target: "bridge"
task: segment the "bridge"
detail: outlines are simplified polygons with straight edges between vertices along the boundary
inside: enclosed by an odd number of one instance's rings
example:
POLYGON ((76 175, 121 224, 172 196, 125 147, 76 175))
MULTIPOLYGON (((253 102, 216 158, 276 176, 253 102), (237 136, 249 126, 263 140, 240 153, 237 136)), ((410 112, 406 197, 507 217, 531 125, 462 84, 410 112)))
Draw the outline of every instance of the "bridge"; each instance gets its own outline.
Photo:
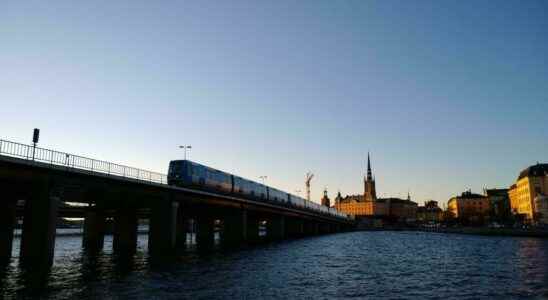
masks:
POLYGON ((347 231, 353 228, 354 221, 345 217, 329 215, 307 209, 280 205, 194 189, 167 185, 167 175, 103 161, 4 140, 0 140, 0 263, 7 263, 11 258, 14 229, 18 213, 22 219, 22 231, 20 253, 20 265, 49 270, 53 262, 57 221, 59 217, 82 217, 84 221, 82 246, 91 253, 103 250, 107 219, 113 223, 113 251, 119 255, 131 256, 136 252, 138 220, 149 219, 148 251, 151 258, 161 258, 185 248, 188 221, 192 220, 196 227, 196 246, 199 251, 211 251, 214 247, 214 229, 219 226, 222 247, 237 247, 241 245, 347 231), (68 207, 63 203, 80 203, 84 207, 68 207), (261 225, 266 228, 266 236, 259 234, 261 225))

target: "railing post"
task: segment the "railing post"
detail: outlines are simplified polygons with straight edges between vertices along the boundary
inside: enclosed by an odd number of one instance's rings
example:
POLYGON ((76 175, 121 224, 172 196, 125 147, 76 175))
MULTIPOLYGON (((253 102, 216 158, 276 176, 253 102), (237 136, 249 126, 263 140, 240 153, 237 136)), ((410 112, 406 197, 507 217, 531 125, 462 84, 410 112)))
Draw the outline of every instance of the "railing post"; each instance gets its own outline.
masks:
POLYGON ((4 141, 0 140, 0 153, 2 153, 2 150, 3 142, 4 141))
POLYGON ((91 172, 93 172, 94 166, 94 160, 91 160, 91 172))

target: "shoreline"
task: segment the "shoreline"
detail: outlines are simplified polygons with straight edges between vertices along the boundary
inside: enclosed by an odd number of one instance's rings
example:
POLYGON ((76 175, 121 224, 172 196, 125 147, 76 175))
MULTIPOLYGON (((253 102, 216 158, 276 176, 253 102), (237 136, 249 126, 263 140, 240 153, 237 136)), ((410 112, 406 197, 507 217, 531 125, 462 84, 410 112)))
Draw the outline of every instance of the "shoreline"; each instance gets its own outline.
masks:
POLYGON ((456 234, 487 236, 523 237, 529 237, 547 239, 548 237, 548 230, 528 230, 512 228, 495 228, 473 227, 461 227, 459 228, 431 228, 433 229, 425 228, 364 228, 356 230, 358 231, 408 231, 429 232, 433 233, 456 234))

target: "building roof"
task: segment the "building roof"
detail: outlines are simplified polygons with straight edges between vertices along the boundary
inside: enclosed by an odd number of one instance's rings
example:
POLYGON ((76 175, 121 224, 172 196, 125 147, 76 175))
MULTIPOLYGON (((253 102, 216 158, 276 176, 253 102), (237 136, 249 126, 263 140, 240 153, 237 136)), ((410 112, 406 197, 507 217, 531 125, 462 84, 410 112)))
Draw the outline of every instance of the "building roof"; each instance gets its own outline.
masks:
POLYGON ((533 165, 529 167, 522 171, 521 172, 518 178, 518 180, 526 177, 536 177, 547 176, 548 174, 548 163, 544 163, 542 164, 538 163, 535 165, 533 165))
POLYGON ((343 198, 338 199, 339 202, 342 203, 359 202, 363 202, 364 200, 364 199, 363 195, 348 195, 343 198))
POLYGON ((417 213, 435 212, 441 212, 442 210, 442 209, 438 207, 434 207, 418 206, 417 209, 417 213))
POLYGON ((461 199, 478 198, 487 198, 486 196, 474 193, 471 192, 471 191, 468 191, 464 192, 459 196, 454 197, 454 198, 461 199))
POLYGON ((418 205, 417 203, 409 200, 398 198, 379 198, 375 201, 378 202, 386 202, 390 201, 392 203, 400 203, 405 204, 418 205))
POLYGON ((487 196, 507 196, 509 189, 485 189, 485 192, 487 196))
POLYGON ((438 208, 439 206, 438 207, 438 202, 434 200, 429 200, 424 203, 425 208, 426 207, 431 208, 438 208))

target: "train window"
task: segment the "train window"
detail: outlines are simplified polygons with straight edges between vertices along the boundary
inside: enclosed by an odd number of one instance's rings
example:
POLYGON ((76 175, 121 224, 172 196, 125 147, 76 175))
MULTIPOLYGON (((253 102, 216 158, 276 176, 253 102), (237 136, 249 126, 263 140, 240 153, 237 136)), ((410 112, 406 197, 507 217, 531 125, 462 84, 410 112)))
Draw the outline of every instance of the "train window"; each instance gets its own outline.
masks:
POLYGON ((186 172, 187 171, 186 173, 188 174, 192 174, 192 165, 190 163, 186 163, 187 168, 186 172))

